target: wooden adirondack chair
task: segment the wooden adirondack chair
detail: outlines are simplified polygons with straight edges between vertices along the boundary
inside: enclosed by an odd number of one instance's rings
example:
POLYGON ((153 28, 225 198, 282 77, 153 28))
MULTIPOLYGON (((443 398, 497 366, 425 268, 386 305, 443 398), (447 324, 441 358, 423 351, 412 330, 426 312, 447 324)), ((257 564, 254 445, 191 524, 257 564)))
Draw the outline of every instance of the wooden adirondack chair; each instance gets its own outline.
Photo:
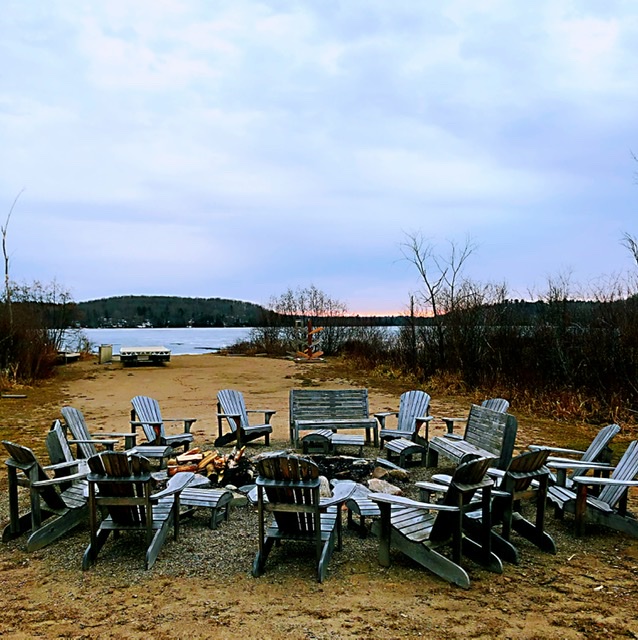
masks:
MULTIPOLYGON (((70 447, 63 427, 60 420, 56 419, 52 424, 51 428, 46 437, 46 446, 51 464, 61 466, 56 472, 56 477, 69 476, 75 471, 88 473, 88 466, 86 460, 82 458, 76 459, 70 447)), ((70 483, 66 485, 60 484, 61 489, 64 490, 70 483)))
POLYGON ((493 458, 477 457, 458 465, 447 488, 432 482, 431 491, 445 491, 443 499, 436 503, 415 501, 407 498, 380 493, 373 493, 368 497, 379 505, 382 517, 373 523, 373 530, 380 538, 379 561, 382 566, 390 566, 390 547, 394 546, 420 564, 445 580, 465 588, 470 586, 470 577, 461 565, 462 555, 466 555, 489 570, 498 573, 502 573, 502 562, 491 550, 491 489, 494 481, 486 475, 493 458), (481 517, 482 528, 478 542, 470 538, 463 532, 463 515, 466 510, 476 508, 472 501, 475 493, 481 489, 482 510, 481 517), (453 553, 451 559, 438 550, 450 545, 453 553))
POLYGON ((218 437, 215 441, 215 446, 224 446, 236 440, 238 448, 258 438, 265 437, 265 445, 269 445, 272 431, 271 418, 277 412, 273 410, 247 410, 243 395, 240 391, 227 389, 219 391, 217 395, 217 409, 218 437), (264 423, 256 425, 249 425, 249 413, 262 413, 264 417, 264 423), (223 434, 223 423, 225 419, 230 428, 230 432, 223 434))
POLYGON ((149 460, 138 454, 129 455, 125 452, 105 451, 87 460, 91 471, 88 476, 91 540, 83 556, 82 567, 84 571, 95 563, 98 554, 112 532, 131 531, 145 533, 146 542, 145 569, 151 569, 172 525, 175 539, 178 538, 180 514, 179 494, 193 480, 194 474, 187 472, 178 473, 169 479, 166 489, 151 495, 152 480, 149 460), (99 513, 104 509, 108 515, 99 523, 99 513))
POLYGON ((332 499, 320 498, 320 482, 318 466, 313 462, 303 457, 276 452, 275 454, 265 456, 257 462, 258 477, 256 481, 259 519, 259 549, 253 564, 252 575, 257 577, 263 574, 268 556, 274 544, 283 540, 303 541, 315 544, 317 565, 317 581, 323 582, 334 547, 341 550, 341 518, 340 507, 354 490, 354 483, 344 482, 337 484, 332 499), (264 518, 269 513, 273 514, 272 524, 266 529, 264 518))
MULTIPOLYGON (((601 472, 607 472, 608 476, 612 468, 610 464, 612 453, 609 443, 620 430, 620 426, 616 424, 610 424, 600 430, 585 451, 556 447, 536 445, 528 445, 530 450, 547 450, 551 456, 547 460, 552 463, 561 463, 572 464, 572 468, 568 474, 568 466, 557 469, 556 475, 550 475, 550 483, 572 488, 575 477, 586 475, 589 470, 589 463, 594 463, 606 464, 609 468, 599 467, 597 475, 601 475, 601 472), (551 454, 562 454, 560 457, 551 454), (572 456, 571 460, 566 456, 572 456)), ((553 498, 550 493, 550 500, 553 498)))
MULTIPOLYGON (((628 491, 630 487, 638 487, 638 441, 634 440, 629 445, 616 466, 612 468, 611 477, 596 477, 580 475, 573 477, 574 488, 570 489, 556 485, 549 488, 548 497, 554 503, 557 517, 561 518, 566 511, 575 515, 575 527, 577 535, 582 535, 586 521, 599 524, 638 537, 638 519, 627 511, 628 491), (588 495, 588 486, 601 488, 598 496, 588 495)), ((590 469, 595 470, 601 467, 609 469, 606 465, 591 463, 590 469)), ((569 467, 569 463, 549 463, 553 467, 569 467)))
POLYGON ((99 452, 97 446, 103 447, 107 450, 113 450, 119 440, 124 439, 126 449, 134 448, 137 434, 133 433, 100 433, 96 436, 92 436, 89 431, 84 415, 81 410, 70 406, 65 406, 61 410, 66 426, 72 437, 68 442, 77 446, 77 457, 87 459, 99 452))
MULTIPOLYGON (((190 432, 192 424, 198 419, 194 418, 163 418, 158 401, 146 396, 137 396, 131 399, 132 406, 131 413, 131 428, 134 433, 137 426, 141 426, 148 443, 138 444, 141 448, 147 444, 157 446, 162 445, 177 448, 181 446, 186 452, 195 438, 190 432), (166 434, 165 424, 169 422, 182 422, 183 432, 175 434, 166 434)), ((143 449, 138 450, 143 454, 143 449)))
POLYGON ((467 455, 477 455, 481 457, 491 457, 495 458, 493 465, 499 469, 506 469, 512 458, 518 426, 516 418, 510 414, 496 411, 487 407, 472 405, 466 423, 464 435, 452 434, 447 433, 443 436, 435 436, 430 439, 428 445, 428 466, 437 466, 440 454, 458 465, 467 455))
POLYGON ((415 442, 427 443, 428 438, 427 429, 428 423, 433 418, 429 415, 430 395, 420 390, 413 390, 404 393, 400 396, 399 411, 374 413, 375 418, 379 421, 381 448, 386 441, 398 438, 403 438, 415 442), (386 428, 386 417, 397 416, 397 423, 396 428, 386 428), (421 436, 420 430, 423 424, 427 425, 425 438, 421 436))
MULTIPOLYGON (((501 534, 492 529, 492 549, 502 560, 517 564, 520 560, 518 549, 511 543, 511 534, 513 530, 545 552, 556 554, 556 546, 554 540, 545 530, 545 508, 548 489, 549 470, 545 465, 549 451, 525 451, 513 458, 505 471, 491 469, 487 472, 495 479, 496 488, 492 493, 492 525, 501 525, 501 534), (521 508, 521 501, 535 505, 536 514, 533 522, 524 517, 521 508)), ((464 520, 464 526, 471 535, 480 535, 482 530, 481 511, 468 511, 464 520)), ((438 474, 431 477, 433 481, 448 485, 451 477, 438 474)))
POLYGON ((84 495, 85 482, 80 482, 86 478, 87 470, 78 471, 78 461, 67 462, 46 466, 42 466, 31 449, 9 441, 1 441, 10 456, 5 462, 8 472, 8 486, 10 521, 3 531, 3 542, 13 539, 30 530, 30 534, 27 541, 27 551, 33 551, 39 549, 56 540, 86 519, 88 515, 87 499, 84 495), (19 485, 28 488, 30 492, 30 511, 20 517, 18 490, 19 485), (46 471, 63 472, 73 468, 74 473, 51 478, 46 471))
MULTIPOLYGON (((510 406, 510 402, 502 398, 491 398, 483 401, 480 406, 487 408, 500 413, 506 413, 510 406)), ((448 434, 454 434, 454 426, 456 423, 467 422, 467 418, 459 417, 441 417, 440 419, 445 423, 448 434)))

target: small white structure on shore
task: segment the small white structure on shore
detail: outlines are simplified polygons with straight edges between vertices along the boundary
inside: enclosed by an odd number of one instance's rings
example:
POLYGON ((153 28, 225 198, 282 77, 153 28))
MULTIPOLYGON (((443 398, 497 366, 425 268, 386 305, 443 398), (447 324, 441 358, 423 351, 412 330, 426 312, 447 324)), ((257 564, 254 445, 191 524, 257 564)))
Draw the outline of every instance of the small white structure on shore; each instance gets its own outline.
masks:
POLYGON ((144 347, 120 347, 120 360, 123 364, 142 363, 152 363, 156 364, 170 361, 171 351, 163 346, 148 346, 144 347))

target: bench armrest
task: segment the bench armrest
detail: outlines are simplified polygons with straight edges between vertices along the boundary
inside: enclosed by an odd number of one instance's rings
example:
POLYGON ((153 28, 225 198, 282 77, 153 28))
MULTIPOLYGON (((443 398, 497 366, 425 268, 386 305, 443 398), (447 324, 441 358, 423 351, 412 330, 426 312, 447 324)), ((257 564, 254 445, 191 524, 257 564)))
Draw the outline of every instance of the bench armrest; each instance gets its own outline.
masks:
POLYGON ((467 418, 455 417, 440 417, 439 419, 445 423, 447 430, 447 434, 453 434, 454 426, 456 422, 467 422, 467 418))

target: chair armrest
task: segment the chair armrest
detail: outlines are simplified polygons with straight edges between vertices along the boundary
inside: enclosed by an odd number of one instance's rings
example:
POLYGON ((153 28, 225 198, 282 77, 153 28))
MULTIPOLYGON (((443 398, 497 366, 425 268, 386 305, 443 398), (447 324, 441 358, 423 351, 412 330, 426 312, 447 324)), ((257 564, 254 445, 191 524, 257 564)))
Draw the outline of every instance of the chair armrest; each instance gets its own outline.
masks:
POLYGON ((270 424, 270 421, 273 415, 277 412, 276 410, 264 409, 250 409, 252 410, 247 410, 247 413, 260 413, 264 415, 264 420, 266 424, 270 424))
POLYGON ((76 467, 80 466, 87 461, 83 460, 73 460, 44 466, 43 467, 44 470, 52 470, 54 471, 60 469, 76 467))
POLYGON ((430 482, 424 481, 415 483, 415 487, 431 492, 446 492, 448 489, 449 479, 451 480, 451 476, 445 476, 442 474, 436 477, 441 479, 434 482, 430 482), (446 478, 449 478, 447 485, 446 482, 446 478))
POLYGON ((585 451, 577 450, 573 449, 556 447, 539 445, 528 445, 528 449, 535 451, 538 450, 547 450, 551 452, 560 453, 570 454, 575 455, 581 455, 585 453, 585 451))
POLYGON ((190 433, 191 428, 193 423, 197 421, 197 418, 163 418, 162 423, 172 422, 173 423, 178 422, 182 422, 183 424, 184 433, 190 433))
POLYGON ((99 432, 93 435, 98 436, 103 436, 109 438, 127 438, 136 437, 137 434, 133 434, 129 432, 108 432, 110 433, 104 432, 99 432))
POLYGON ((86 478, 88 476, 89 472, 88 468, 84 471, 73 474, 45 480, 39 480, 31 483, 31 487, 36 489, 42 487, 51 486, 64 483, 67 483, 74 480, 86 478))
POLYGON ((584 462, 579 461, 569 462, 556 462, 548 460, 547 465, 550 469, 587 469, 597 471, 595 470, 611 471, 616 468, 604 463, 584 462))
POLYGON ((148 424, 152 426, 161 426, 163 423, 163 421, 158 421, 142 420, 144 421, 136 420, 131 420, 130 423, 131 427, 134 428, 138 426, 141 426, 145 424, 148 424))
POLYGON ((191 483, 196 475, 192 472, 179 472, 170 478, 165 489, 156 493, 151 495, 151 499, 154 503, 163 498, 179 493, 191 483))
POLYGON ((88 443, 97 444, 101 444, 108 447, 110 445, 111 447, 115 446, 118 442, 118 440, 109 439, 105 438, 93 438, 89 439, 69 439, 66 441, 70 444, 83 444, 88 443))
POLYGON ((577 460, 575 460, 568 458, 554 456, 550 456, 547 458, 547 462, 558 463, 564 463, 564 464, 574 468, 581 467, 589 467, 593 464, 607 467, 609 470, 612 466, 609 463, 597 461, 598 462, 592 462, 577 460))
POLYGON ((398 411, 390 411, 388 412, 379 412, 374 414, 374 418, 376 418, 381 428, 381 429, 385 429, 385 421, 387 417, 392 416, 398 416, 398 411))
POLYGON ((233 419, 241 417, 241 413, 218 413, 216 414, 218 418, 233 418, 233 419))
POLYGON ((357 486, 355 482, 347 481, 336 483, 333 489, 333 496, 330 498, 324 498, 320 499, 320 507, 322 509, 344 502, 348 499, 355 493, 357 486))
POLYGON ((369 496, 372 501, 379 503, 393 504, 418 508, 426 510, 430 510, 452 512, 460 512, 459 508, 455 506, 451 506, 434 503, 422 502, 399 496, 394 496, 389 494, 379 493, 373 493, 369 496))
POLYGON ((608 478, 585 476, 578 476, 573 478, 573 483, 591 486, 597 485, 599 486, 606 485, 627 486, 625 487, 638 486, 638 480, 625 480, 608 478))

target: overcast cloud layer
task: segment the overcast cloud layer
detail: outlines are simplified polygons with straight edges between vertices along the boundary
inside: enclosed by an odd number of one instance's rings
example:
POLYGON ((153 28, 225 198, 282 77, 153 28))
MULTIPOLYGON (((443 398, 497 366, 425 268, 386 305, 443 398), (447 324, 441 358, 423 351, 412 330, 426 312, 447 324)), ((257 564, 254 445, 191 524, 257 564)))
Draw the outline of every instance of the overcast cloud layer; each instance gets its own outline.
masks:
POLYGON ((314 284, 358 313, 401 312, 418 284, 414 268, 401 257, 406 234, 419 232, 445 249, 445 241, 472 237, 479 247, 468 264, 468 275, 480 281, 506 282, 513 298, 543 289, 549 276, 569 272, 583 287, 600 276, 631 268, 630 254, 619 244, 623 232, 638 233, 636 169, 631 151, 638 151, 638 4, 634 2, 463 0, 440 3, 406 0, 218 0, 5 0, 0 17, 0 218, 3 224, 16 195, 24 188, 14 210, 7 237, 13 279, 60 282, 77 300, 131 294, 225 297, 264 303, 289 288, 314 284))

